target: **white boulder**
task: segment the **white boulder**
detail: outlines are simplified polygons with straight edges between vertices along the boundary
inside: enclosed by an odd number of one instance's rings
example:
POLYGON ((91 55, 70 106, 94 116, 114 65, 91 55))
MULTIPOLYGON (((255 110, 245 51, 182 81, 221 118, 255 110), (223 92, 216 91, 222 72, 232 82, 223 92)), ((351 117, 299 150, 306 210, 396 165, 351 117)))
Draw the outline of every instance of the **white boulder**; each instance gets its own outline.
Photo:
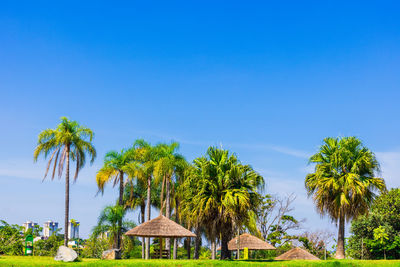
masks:
POLYGON ((72 262, 76 260, 78 256, 76 252, 72 249, 65 246, 60 246, 54 259, 55 260, 57 261, 72 262))

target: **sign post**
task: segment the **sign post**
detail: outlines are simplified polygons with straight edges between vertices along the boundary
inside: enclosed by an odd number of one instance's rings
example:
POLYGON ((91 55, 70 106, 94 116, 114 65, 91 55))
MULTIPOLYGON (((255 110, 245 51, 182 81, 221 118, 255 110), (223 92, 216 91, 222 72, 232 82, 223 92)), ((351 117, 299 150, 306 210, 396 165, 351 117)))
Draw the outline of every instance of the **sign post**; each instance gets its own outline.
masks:
POLYGON ((25 239, 25 255, 28 256, 32 256, 33 254, 33 236, 31 235, 27 235, 25 239))
POLYGON ((248 260, 249 256, 249 251, 248 247, 245 247, 244 250, 244 258, 242 259, 247 260, 248 260))

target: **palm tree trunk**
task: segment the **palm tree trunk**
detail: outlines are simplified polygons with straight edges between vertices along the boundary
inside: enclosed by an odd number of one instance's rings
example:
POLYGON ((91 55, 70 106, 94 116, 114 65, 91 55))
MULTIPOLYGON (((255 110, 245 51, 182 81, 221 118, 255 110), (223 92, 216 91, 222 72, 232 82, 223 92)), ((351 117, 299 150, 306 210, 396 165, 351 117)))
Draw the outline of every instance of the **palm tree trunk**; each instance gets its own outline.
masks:
POLYGON ((216 245, 215 238, 212 238, 211 243, 211 259, 214 260, 216 259, 216 245))
MULTIPOLYGON (((141 205, 141 223, 144 223, 145 217, 145 205, 144 201, 141 205)), ((146 238, 142 237, 142 259, 145 259, 145 239, 146 238)))
POLYGON ((186 240, 186 243, 187 247, 186 245, 187 253, 187 259, 190 259, 191 257, 191 239, 189 236, 186 240))
POLYGON ((232 236, 232 225, 228 223, 224 225, 223 226, 223 227, 221 235, 221 260, 225 259, 229 259, 231 256, 231 254, 229 250, 228 249, 228 242, 231 240, 232 236))
POLYGON ((160 201, 160 215, 163 215, 164 203, 164 198, 165 182, 165 177, 164 175, 162 182, 161 190, 160 201))
MULTIPOLYGON (((145 221, 149 221, 151 216, 151 176, 149 176, 147 180, 147 199, 146 203, 147 215, 147 220, 145 221)), ((150 257, 150 238, 146 238, 145 243, 145 259, 149 259, 150 257)))
MULTIPOLYGON (((162 186, 160 200, 160 215, 163 215, 163 202, 164 190, 165 180, 165 176, 163 177, 162 186)), ((160 236, 160 243, 159 241, 160 251, 160 259, 162 259, 162 246, 163 240, 160 236)))
MULTIPOLYGON (((166 182, 166 216, 169 220, 170 218, 170 181, 169 177, 167 177, 166 182)), ((171 245, 170 238, 166 238, 165 244, 166 250, 170 252, 171 250, 171 245)))
MULTIPOLYGON (((176 197, 175 199, 175 204, 176 202, 175 209, 175 222, 179 224, 179 201, 176 197)), ((174 238, 173 253, 173 259, 176 259, 177 257, 177 249, 178 249, 177 245, 178 239, 176 238, 174 238)))
MULTIPOLYGON (((123 200, 124 182, 124 175, 123 171, 120 172, 120 176, 119 195, 119 205, 122 206, 123 206, 123 200)), ((122 218, 118 221, 118 225, 117 242, 117 247, 115 248, 119 249, 121 248, 122 232, 122 218)))
POLYGON ((341 211, 340 214, 339 223, 338 236, 337 247, 335 259, 344 259, 345 257, 344 241, 345 235, 344 237, 345 227, 345 221, 344 214, 343 216, 341 211))
POLYGON ((238 227, 237 232, 237 258, 239 261, 240 257, 240 230, 238 227))
POLYGON ((195 231, 196 235, 195 242, 194 254, 193 258, 195 259, 199 259, 200 248, 201 242, 201 231, 200 226, 198 226, 195 231))
POLYGON ((69 215, 69 188, 70 184, 69 179, 69 167, 70 159, 69 155, 70 151, 70 147, 68 144, 66 151, 66 175, 65 182, 66 180, 65 189, 65 222, 64 241, 64 246, 68 246, 68 233, 69 215))

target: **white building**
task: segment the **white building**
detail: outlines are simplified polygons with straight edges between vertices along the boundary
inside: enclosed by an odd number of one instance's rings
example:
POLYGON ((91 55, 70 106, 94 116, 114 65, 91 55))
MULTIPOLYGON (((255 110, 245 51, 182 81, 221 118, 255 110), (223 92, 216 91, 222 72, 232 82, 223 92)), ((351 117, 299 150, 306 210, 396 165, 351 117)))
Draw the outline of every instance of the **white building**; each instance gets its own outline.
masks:
POLYGON ((76 221, 71 219, 68 224, 68 239, 80 238, 79 237, 79 227, 80 223, 76 221))
POLYGON ((48 238, 49 237, 55 232, 57 231, 58 227, 58 222, 54 222, 50 220, 44 223, 43 232, 43 236, 48 238))
POLYGON ((38 226, 38 224, 31 221, 28 221, 23 224, 24 230, 24 232, 28 231, 28 229, 32 229, 32 231, 37 224, 38 226))
POLYGON ((111 235, 109 231, 108 231, 101 233, 99 236, 99 238, 103 239, 107 239, 110 238, 111 235))

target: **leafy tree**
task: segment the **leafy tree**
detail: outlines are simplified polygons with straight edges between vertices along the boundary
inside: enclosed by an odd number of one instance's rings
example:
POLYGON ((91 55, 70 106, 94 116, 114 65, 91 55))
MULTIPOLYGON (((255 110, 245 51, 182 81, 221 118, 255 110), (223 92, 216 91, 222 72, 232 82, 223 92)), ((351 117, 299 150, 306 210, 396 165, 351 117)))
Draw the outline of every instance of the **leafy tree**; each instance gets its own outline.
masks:
POLYGON ((340 259, 345 258, 344 235, 345 220, 349 221, 367 212, 375 197, 375 191, 382 192, 386 190, 385 181, 381 178, 374 177, 379 170, 379 165, 374 155, 368 148, 364 147, 361 141, 354 137, 346 137, 342 138, 325 138, 319 152, 315 154, 310 158, 310 162, 316 164, 314 173, 308 174, 305 180, 305 186, 309 195, 312 196, 319 212, 323 215, 329 215, 333 221, 339 224, 336 257, 340 259))
POLYGON ((257 225, 261 232, 263 239, 269 241, 272 245, 277 246, 281 246, 297 238, 297 237, 289 234, 288 232, 291 230, 296 230, 300 228, 300 225, 304 220, 299 221, 289 214, 295 209, 291 206, 297 197, 293 194, 289 195, 283 198, 275 197, 267 194, 263 197, 261 205, 257 208, 257 225))
POLYGON ((86 240, 84 248, 81 255, 84 258, 101 258, 102 254, 102 252, 108 249, 110 243, 108 239, 106 238, 100 238, 94 234, 92 232, 92 234, 89 239, 86 240))
POLYGON ((385 193, 380 195, 374 202, 368 216, 361 216, 352 222, 351 229, 352 234, 349 240, 350 256, 354 258, 373 259, 381 258, 383 254, 388 258, 400 259, 400 189, 396 188, 397 189, 392 189, 385 193), (385 246, 379 243, 374 234, 376 229, 380 228, 384 229, 388 238, 385 246))
POLYGON ((34 225, 34 227, 32 228, 27 229, 24 233, 24 236, 31 235, 35 238, 36 237, 41 236, 41 233, 43 229, 44 228, 38 225, 34 225))
POLYGON ((57 233, 53 233, 48 239, 43 239, 39 240, 34 243, 34 255, 37 256, 55 256, 60 245, 61 246, 63 242, 63 240, 62 236, 58 235, 57 233))
POLYGON ((327 249, 327 244, 329 241, 333 236, 330 232, 324 231, 316 231, 314 232, 306 232, 300 236, 299 235, 298 240, 306 250, 308 250, 311 254, 315 255, 321 259, 329 258, 331 257, 330 253, 327 249))
MULTIPOLYGON (((124 186, 125 183, 124 176, 131 168, 130 164, 134 161, 134 152, 131 148, 127 150, 122 150, 120 153, 116 151, 111 151, 106 154, 104 160, 104 164, 102 168, 98 171, 96 177, 96 181, 98 186, 99 192, 104 193, 105 184, 112 181, 114 186, 119 183, 119 195, 118 206, 124 206, 123 200, 124 186)), ((116 237, 115 248, 121 248, 121 232, 119 232, 116 237)), ((122 227, 122 221, 119 222, 119 229, 123 228, 122 227)))
POLYGON ((18 225, 11 225, 6 222, 7 221, 1 220, 0 221, 0 254, 11 255, 23 255, 23 251, 24 245, 23 240, 21 236, 21 232, 24 231, 22 227, 18 225))
POLYGON ((383 247, 384 254, 384 258, 386 261, 386 252, 387 242, 389 238, 386 229, 382 226, 377 227, 379 228, 374 229, 373 233, 374 235, 374 240, 382 249, 383 247))
POLYGON ((46 129, 39 134, 37 147, 34 152, 34 161, 36 162, 39 156, 43 153, 45 158, 50 155, 44 177, 45 179, 53 162, 52 175, 53 180, 58 166, 58 175, 61 179, 65 164, 65 220, 64 245, 67 246, 68 240, 69 205, 69 191, 70 181, 69 176, 70 160, 76 162, 74 181, 78 178, 79 171, 83 168, 86 162, 86 156, 91 157, 90 161, 92 164, 96 156, 96 151, 92 143, 93 133, 90 129, 80 125, 75 121, 71 121, 65 117, 61 117, 61 122, 56 129, 46 129))

